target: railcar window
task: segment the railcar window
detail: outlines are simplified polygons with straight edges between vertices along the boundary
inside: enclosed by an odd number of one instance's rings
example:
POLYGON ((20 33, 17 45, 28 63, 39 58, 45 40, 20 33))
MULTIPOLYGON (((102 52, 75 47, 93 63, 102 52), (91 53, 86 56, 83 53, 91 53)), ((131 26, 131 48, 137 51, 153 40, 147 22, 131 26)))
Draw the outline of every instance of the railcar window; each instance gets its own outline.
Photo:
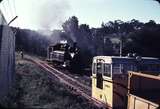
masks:
POLYGON ((151 66, 150 64, 149 70, 155 72, 159 72, 160 70, 158 65, 156 65, 152 64, 151 66))
POLYGON ((49 52, 52 52, 53 51, 51 47, 49 47, 49 52))
POLYGON ((146 64, 141 65, 139 66, 141 71, 149 71, 149 66, 146 64))
POLYGON ((134 65, 131 64, 131 71, 137 71, 137 69, 136 65, 132 64, 134 65))
POLYGON ((113 74, 121 74, 122 72, 121 73, 122 65, 118 64, 113 64, 113 74))
POLYGON ((102 75, 106 76, 111 77, 111 65, 109 64, 104 64, 104 74, 102 75))
POLYGON ((129 72, 127 71, 135 71, 136 70, 134 65, 130 64, 124 64, 122 70, 121 71, 126 74, 127 73, 129 72))
POLYGON ((157 72, 157 74, 160 70, 159 66, 154 64, 149 64, 147 65, 147 63, 145 66, 143 65, 142 69, 143 67, 142 71, 144 71, 157 72))
POLYGON ((92 69, 92 73, 95 74, 96 74, 96 63, 93 63, 92 69))
POLYGON ((56 51, 57 50, 64 51, 65 49, 65 45, 63 44, 58 44, 54 46, 53 45, 53 50, 56 51))
POLYGON ((97 73, 99 74, 103 73, 103 64, 101 63, 97 63, 97 73))

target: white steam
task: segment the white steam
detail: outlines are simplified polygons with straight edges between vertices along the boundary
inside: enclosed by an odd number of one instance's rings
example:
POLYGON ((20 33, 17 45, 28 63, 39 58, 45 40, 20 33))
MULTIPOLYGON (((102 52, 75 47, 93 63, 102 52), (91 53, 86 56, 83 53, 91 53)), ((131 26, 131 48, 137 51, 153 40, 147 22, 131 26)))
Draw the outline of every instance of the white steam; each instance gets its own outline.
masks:
MULTIPOLYGON (((16 8, 18 17, 17 22, 18 20, 18 24, 14 24, 15 26, 19 26, 23 28, 30 29, 38 30, 42 29, 47 30, 59 29, 60 28, 62 23, 66 20, 67 16, 66 18, 67 13, 70 9, 70 4, 69 0, 34 0, 15 0, 16 8)), ((6 5, 6 9, 7 7, 9 5, 6 5)))

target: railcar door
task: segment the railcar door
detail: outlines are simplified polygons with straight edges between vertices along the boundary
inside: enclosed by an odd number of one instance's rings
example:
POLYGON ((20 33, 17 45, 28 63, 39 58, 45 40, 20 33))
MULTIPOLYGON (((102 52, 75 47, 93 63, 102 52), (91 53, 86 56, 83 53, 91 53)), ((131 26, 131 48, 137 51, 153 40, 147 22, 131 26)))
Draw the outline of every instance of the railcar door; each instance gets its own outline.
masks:
POLYGON ((103 78, 104 66, 104 62, 106 62, 102 59, 97 59, 97 64, 96 68, 97 66, 97 70, 96 79, 97 81, 96 84, 97 82, 96 87, 102 89, 103 89, 103 78))

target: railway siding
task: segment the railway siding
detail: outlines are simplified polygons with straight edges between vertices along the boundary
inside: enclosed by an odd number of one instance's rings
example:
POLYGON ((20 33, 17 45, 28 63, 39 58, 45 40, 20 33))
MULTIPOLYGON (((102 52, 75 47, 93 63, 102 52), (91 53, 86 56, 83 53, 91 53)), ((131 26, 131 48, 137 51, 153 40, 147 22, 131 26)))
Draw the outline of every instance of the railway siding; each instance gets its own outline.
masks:
POLYGON ((56 69, 47 64, 45 61, 42 61, 36 58, 36 59, 29 56, 30 57, 25 58, 28 60, 33 62, 38 65, 38 66, 42 68, 52 75, 53 75, 59 79, 60 81, 60 82, 65 84, 76 93, 84 97, 90 101, 92 103, 97 106, 101 108, 106 108, 104 103, 101 102, 91 97, 91 87, 90 87, 79 82, 75 79, 71 77, 56 69))

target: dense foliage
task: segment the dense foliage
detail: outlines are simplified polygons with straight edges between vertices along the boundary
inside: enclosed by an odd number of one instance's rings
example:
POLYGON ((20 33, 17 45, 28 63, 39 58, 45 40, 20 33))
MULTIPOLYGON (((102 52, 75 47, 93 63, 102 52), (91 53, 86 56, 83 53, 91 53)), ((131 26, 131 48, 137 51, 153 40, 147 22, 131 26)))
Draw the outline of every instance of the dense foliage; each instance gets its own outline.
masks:
POLYGON ((156 24, 156 22, 152 20, 146 23, 143 23, 139 21, 134 19, 130 21, 126 22, 124 22, 120 20, 110 21, 106 23, 103 22, 100 28, 90 28, 89 25, 85 24, 79 24, 78 18, 74 16, 73 16, 63 23, 62 28, 63 26, 63 30, 58 30, 50 31, 49 35, 43 34, 46 32, 40 32, 28 30, 21 29, 17 29, 18 31, 16 35, 16 49, 19 50, 23 50, 32 53, 44 56, 46 56, 46 52, 48 44, 54 44, 61 40, 67 39, 70 44, 71 44, 76 41, 81 50, 82 59, 84 63, 90 62, 93 56, 98 55, 119 55, 120 45, 120 39, 122 42, 122 55, 126 56, 129 53, 136 53, 139 55, 143 56, 147 56, 160 57, 160 48, 159 44, 160 40, 160 24, 156 24))

